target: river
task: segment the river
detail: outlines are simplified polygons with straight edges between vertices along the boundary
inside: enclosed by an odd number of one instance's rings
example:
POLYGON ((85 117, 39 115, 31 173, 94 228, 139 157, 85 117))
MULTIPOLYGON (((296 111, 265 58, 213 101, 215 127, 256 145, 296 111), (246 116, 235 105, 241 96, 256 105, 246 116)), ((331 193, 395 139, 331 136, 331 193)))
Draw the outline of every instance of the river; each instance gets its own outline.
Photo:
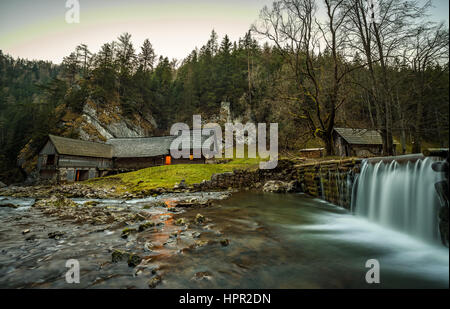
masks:
MULTIPOLYGON (((215 201, 212 206, 199 209, 184 208, 174 214, 161 228, 141 234, 135 238, 124 239, 120 237, 120 231, 103 226, 82 225, 46 215, 23 201, 23 206, 17 209, 0 208, 0 288, 36 287, 42 288, 147 288, 149 280, 156 272, 163 280, 155 288, 449 288, 449 249, 435 243, 428 243, 408 235, 368 221, 334 205, 300 194, 277 194, 253 192, 240 192, 227 199, 215 201), (134 250, 147 257, 143 266, 134 268, 124 263, 111 263, 111 251, 114 247, 134 250), (191 222, 198 212, 208 219, 208 224, 186 228, 176 238, 170 237, 177 228, 172 221, 182 217, 191 222), (65 282, 66 261, 73 258, 80 261, 81 276, 79 284, 69 284, 65 282), (368 269, 364 264, 370 259, 378 259, 380 266, 380 284, 367 284, 365 278, 368 269), (199 234, 198 238, 208 244, 186 248, 192 243, 194 231, 199 234), (47 234, 57 229, 65 231, 65 235, 58 239, 48 238, 47 234), (153 251, 141 250, 141 244, 150 241, 155 244, 153 251), (22 234, 23 229, 32 229, 31 233, 22 234), (228 239, 227 245, 221 245, 220 240, 228 239)), ((126 211, 143 210, 145 199, 133 203, 121 204, 126 211)), ((157 216, 167 213, 164 208, 153 207, 145 210, 157 216)))

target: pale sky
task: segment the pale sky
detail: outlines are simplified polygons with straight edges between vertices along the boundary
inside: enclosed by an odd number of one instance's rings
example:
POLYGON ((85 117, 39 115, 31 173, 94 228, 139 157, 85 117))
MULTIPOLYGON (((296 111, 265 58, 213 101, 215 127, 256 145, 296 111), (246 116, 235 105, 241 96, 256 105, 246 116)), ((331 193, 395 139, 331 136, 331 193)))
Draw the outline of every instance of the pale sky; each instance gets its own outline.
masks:
MULTIPOLYGON (((227 33, 233 41, 243 36, 253 22, 257 20, 260 11, 264 5, 270 5, 273 0, 121 0, 78 0, 80 7, 80 23, 66 23, 66 0, 0 0, 0 50, 15 57, 31 59, 48 60, 58 63, 81 43, 87 44, 91 52, 97 52, 101 45, 116 39, 122 33, 127 32, 131 34, 137 52, 145 38, 149 38, 157 54, 180 60, 184 58, 196 47, 200 47, 206 43, 213 28, 221 38, 227 33)), ((435 0, 432 12, 432 20, 448 22, 449 0, 435 0)))

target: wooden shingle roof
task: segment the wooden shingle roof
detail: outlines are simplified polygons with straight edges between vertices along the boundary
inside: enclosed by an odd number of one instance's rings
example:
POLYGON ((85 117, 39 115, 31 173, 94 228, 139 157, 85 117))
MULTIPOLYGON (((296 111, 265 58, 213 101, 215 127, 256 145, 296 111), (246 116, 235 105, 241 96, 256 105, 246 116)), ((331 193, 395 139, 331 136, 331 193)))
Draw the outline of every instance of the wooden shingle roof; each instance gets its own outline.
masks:
POLYGON ((113 156, 119 158, 147 157, 152 157, 157 156, 168 155, 171 142, 172 142, 175 137, 173 136, 164 136, 160 137, 138 138, 119 138, 109 139, 107 142, 108 145, 112 146, 113 150, 113 156))
POLYGON ((374 130, 363 129, 345 128, 333 128, 346 142, 350 144, 371 145, 382 145, 383 143, 381 135, 378 131, 374 130))
POLYGON ((105 144, 94 142, 80 140, 62 137, 51 135, 48 137, 55 147, 58 154, 80 156, 90 157, 107 158, 112 158, 113 154, 113 150, 111 146, 105 144))
MULTIPOLYGON (((172 142, 178 136, 162 136, 158 137, 145 137, 119 138, 109 139, 106 143, 112 146, 113 150, 113 157, 122 158, 126 158, 149 157, 169 155, 172 142)), ((201 135, 201 130, 191 130, 189 138, 190 149, 201 149, 204 142, 210 136, 201 135), (194 134, 196 138, 194 143, 194 134)), ((182 136, 187 138, 185 135, 182 136)))

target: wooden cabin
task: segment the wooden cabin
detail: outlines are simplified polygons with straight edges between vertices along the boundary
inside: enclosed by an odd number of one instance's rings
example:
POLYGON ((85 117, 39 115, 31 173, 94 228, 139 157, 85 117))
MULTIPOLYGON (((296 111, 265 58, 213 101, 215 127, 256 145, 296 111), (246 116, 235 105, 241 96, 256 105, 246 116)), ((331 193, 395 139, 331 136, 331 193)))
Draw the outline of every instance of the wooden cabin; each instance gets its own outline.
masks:
POLYGON ((80 181, 116 173, 137 170, 153 166, 179 164, 204 164, 206 159, 203 155, 199 158, 194 158, 193 154, 195 149, 201 150, 202 143, 210 136, 202 136, 194 142, 193 135, 199 132, 190 131, 190 154, 189 158, 173 158, 170 153, 171 144, 177 136, 169 136, 138 138, 117 138, 111 139, 104 143, 91 142, 50 135, 45 145, 39 153, 38 166, 40 178, 60 182, 67 182, 80 181))
MULTIPOLYGON (((334 128, 333 137, 336 154, 342 157, 354 156, 361 157, 369 157, 382 155, 383 145, 382 136, 378 131, 365 129, 343 128, 334 128)), ((394 141, 394 155, 395 155, 398 142, 394 141)))
POLYGON ((103 176, 107 170, 113 167, 113 163, 112 156, 113 154, 111 146, 100 143, 78 140, 50 135, 45 145, 39 153, 38 160, 38 168, 42 179, 52 180, 60 182, 68 181, 68 182, 85 180, 91 178, 103 176))
MULTIPOLYGON (((200 164, 205 163, 205 159, 203 156, 200 158, 192 158, 194 157, 176 159, 170 156, 170 148, 171 144, 176 137, 174 136, 162 136, 160 137, 136 138, 116 138, 108 140, 106 143, 113 147, 113 164, 115 169, 122 170, 135 170, 153 166, 179 164, 200 164)), ((191 155, 193 149, 191 144, 191 155)))

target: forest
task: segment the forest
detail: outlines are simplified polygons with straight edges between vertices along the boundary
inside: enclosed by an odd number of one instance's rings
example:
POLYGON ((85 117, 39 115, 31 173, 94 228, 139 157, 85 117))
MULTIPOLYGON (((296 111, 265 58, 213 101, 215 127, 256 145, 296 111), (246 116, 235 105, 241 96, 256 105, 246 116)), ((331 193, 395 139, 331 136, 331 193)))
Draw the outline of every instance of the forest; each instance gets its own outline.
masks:
POLYGON ((158 124, 158 134, 167 134, 172 123, 179 121, 189 122, 193 114, 201 114, 203 119, 213 119, 219 112, 221 101, 230 102, 233 118, 252 122, 277 122, 279 126, 279 149, 283 152, 294 152, 304 147, 323 146, 331 157, 334 153, 332 135, 333 126, 341 126, 379 130, 383 138, 384 155, 392 155, 394 139, 400 143, 400 153, 418 153, 426 145, 448 147, 449 102, 448 25, 430 22, 426 17, 431 3, 421 5, 415 1, 395 0, 383 1, 376 19, 368 11, 363 0, 280 0, 261 10, 259 18, 239 40, 233 41, 225 34, 221 38, 213 29, 208 41, 181 60, 169 59, 163 55, 156 55, 150 39, 145 40, 141 46, 133 46, 130 33, 123 33, 115 41, 106 43, 96 52, 90 51, 88 46, 81 44, 59 64, 36 60, 16 59, 0 51, 0 178, 10 181, 21 181, 25 175, 17 165, 18 154, 30 142, 35 152, 49 133, 77 137, 77 132, 61 132, 57 110, 63 108, 79 115, 88 99, 103 107, 114 102, 120 103, 123 118, 146 111, 151 112, 158 124), (326 14, 319 19, 319 4, 326 14))

